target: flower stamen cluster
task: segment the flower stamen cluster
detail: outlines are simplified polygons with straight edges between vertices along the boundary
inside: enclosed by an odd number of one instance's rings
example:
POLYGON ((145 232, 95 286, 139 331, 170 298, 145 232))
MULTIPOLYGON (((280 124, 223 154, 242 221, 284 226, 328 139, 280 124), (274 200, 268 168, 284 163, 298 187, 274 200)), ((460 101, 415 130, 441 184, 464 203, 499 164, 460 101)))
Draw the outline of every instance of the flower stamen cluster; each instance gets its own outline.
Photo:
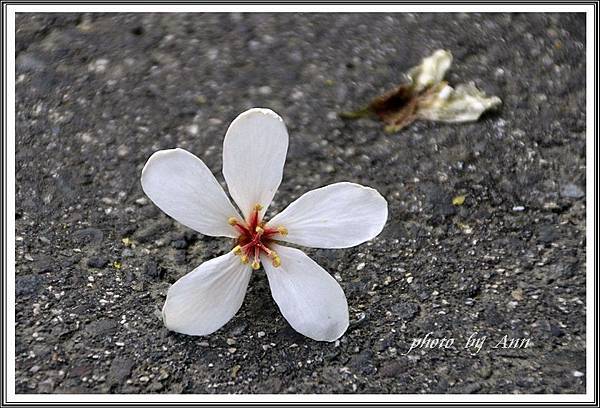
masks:
POLYGON ((261 221, 260 212, 263 208, 260 204, 256 204, 249 218, 248 222, 240 221, 234 217, 228 218, 228 223, 234 227, 240 234, 236 241, 237 245, 233 249, 233 253, 240 257, 242 263, 247 264, 252 257, 253 260, 251 266, 254 270, 260 269, 260 255, 262 251, 271 259, 273 267, 279 267, 281 264, 281 259, 275 250, 269 249, 269 245, 274 241, 276 235, 287 236, 287 229, 282 226, 275 228, 267 227, 265 222, 261 221))

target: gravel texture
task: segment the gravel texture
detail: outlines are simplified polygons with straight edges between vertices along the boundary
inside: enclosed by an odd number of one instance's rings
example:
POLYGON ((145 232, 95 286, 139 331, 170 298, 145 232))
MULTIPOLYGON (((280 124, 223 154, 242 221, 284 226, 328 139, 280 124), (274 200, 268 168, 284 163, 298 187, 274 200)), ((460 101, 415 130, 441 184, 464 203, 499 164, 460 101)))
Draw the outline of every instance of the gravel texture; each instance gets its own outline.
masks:
POLYGON ((16 388, 19 393, 580 393, 585 392, 585 16, 572 14, 286 14, 21 14, 17 15, 16 236, 16 388), (231 119, 253 106, 270 107, 284 117, 290 133, 290 147, 283 181, 270 214, 310 189, 345 180, 376 187, 388 200, 390 216, 385 230, 371 242, 346 250, 312 250, 306 251, 340 281, 349 301, 351 326, 337 343, 318 343, 296 333, 279 314, 263 271, 255 272, 243 308, 224 328, 205 338, 174 334, 163 327, 159 314, 169 285, 199 264, 231 249, 231 241, 201 236, 165 216, 144 195, 138 182, 143 164, 155 150, 180 146, 200 156, 221 180, 221 140, 231 119), (450 50, 456 59, 447 77, 451 84, 470 81, 504 101, 501 110, 465 126, 417 122, 398 134, 386 135, 377 121, 342 122, 335 112, 354 109, 400 81, 402 73, 439 47, 450 50), (408 350, 412 339, 430 333, 432 338, 456 338, 453 348, 408 350), (492 349, 503 336, 532 339, 529 348, 492 349), (473 332, 490 339, 476 356, 461 347, 473 332), (452 205, 455 195, 466 195, 464 205, 452 205))

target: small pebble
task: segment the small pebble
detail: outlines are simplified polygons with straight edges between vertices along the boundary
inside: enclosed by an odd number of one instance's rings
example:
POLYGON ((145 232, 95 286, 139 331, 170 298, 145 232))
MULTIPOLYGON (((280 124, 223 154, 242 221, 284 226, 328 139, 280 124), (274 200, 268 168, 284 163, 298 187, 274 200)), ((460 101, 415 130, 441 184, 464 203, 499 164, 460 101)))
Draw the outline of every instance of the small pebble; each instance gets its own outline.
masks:
POLYGON ((572 183, 570 183, 563 186, 560 191, 560 195, 564 197, 570 198, 577 199, 581 198, 585 196, 585 192, 579 187, 572 183))
POLYGON ((199 131, 199 126, 195 124, 191 124, 193 125, 188 126, 187 131, 191 136, 195 136, 198 135, 199 131))
POLYGON ((304 96, 303 92, 297 90, 293 92, 291 96, 292 99, 297 101, 298 100, 302 99, 304 96))
POLYGON ((124 145, 120 145, 117 150, 117 155, 122 158, 123 158, 129 155, 130 151, 128 146, 124 145))
POLYGON ((272 91, 270 87, 268 86, 262 86, 258 89, 258 93, 262 95, 267 95, 271 94, 272 91))

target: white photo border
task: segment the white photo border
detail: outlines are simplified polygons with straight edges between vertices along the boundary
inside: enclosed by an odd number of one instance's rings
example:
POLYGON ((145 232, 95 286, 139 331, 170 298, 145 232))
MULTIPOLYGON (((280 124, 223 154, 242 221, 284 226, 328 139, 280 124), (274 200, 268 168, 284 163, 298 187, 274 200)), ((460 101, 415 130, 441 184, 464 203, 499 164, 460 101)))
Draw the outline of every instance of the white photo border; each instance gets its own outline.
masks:
POLYGON ((65 2, 47 3, 25 2, 2 2, 3 42, 3 127, 2 154, 3 187, 2 198, 3 211, 2 342, 2 406, 81 405, 98 406, 121 405, 165 405, 172 406, 199 405, 238 406, 242 404, 260 406, 283 404, 294 406, 325 405, 351 406, 356 404, 378 406, 420 405, 424 406, 453 405, 489 405, 550 406, 554 405, 597 406, 598 400, 597 329, 597 240, 597 150, 598 124, 597 120, 598 50, 598 2, 505 2, 485 3, 465 2, 452 4, 436 2, 380 2, 376 4, 296 2, 292 4, 216 2, 206 3, 176 1, 171 3, 143 2, 131 2, 123 3, 94 1, 89 3, 65 2), (369 394, 245 395, 209 394, 167 395, 147 394, 15 394, 15 13, 20 12, 273 12, 359 12, 382 13, 422 12, 541 12, 586 13, 586 257, 586 394, 485 394, 481 395, 447 394, 369 394))

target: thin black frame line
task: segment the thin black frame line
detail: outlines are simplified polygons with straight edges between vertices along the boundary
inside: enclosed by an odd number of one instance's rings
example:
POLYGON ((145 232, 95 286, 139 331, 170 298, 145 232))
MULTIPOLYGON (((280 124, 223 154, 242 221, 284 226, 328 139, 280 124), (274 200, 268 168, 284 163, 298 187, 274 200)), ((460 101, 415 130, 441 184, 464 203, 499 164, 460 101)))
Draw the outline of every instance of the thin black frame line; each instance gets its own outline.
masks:
MULTIPOLYGON (((598 142, 597 138, 598 132, 598 38, 598 4, 594 4, 594 28, 595 36, 593 40, 595 43, 594 51, 596 54, 594 60, 594 110, 594 132, 593 136, 594 158, 594 177, 596 177, 593 183, 594 190, 592 203, 594 214, 594 239, 595 245, 593 249, 594 253, 594 270, 598 271, 598 255, 597 251, 598 233, 598 209, 597 205, 598 195, 598 182, 597 178, 598 172, 598 142)), ((596 376, 596 381, 594 381, 594 401, 598 403, 598 275, 596 275, 594 289, 594 304, 595 318, 593 322, 595 326, 593 329, 594 353, 594 372, 596 376)), ((588 207, 590 203, 586 203, 586 210, 588 207)), ((586 116, 591 113, 586 111, 586 116)), ((587 344, 586 349, 590 350, 587 344)))
MULTIPOLYGON (((3 175, 2 204, 3 212, 2 216, 3 244, 2 256, 3 258, 3 271, 7 270, 7 237, 6 222, 8 221, 7 206, 7 196, 6 191, 8 187, 6 155, 7 149, 7 136, 8 127, 7 118, 8 114, 7 105, 7 95, 6 90, 8 75, 8 60, 5 56, 6 51, 7 33, 7 14, 3 6, 2 11, 3 32, 2 51, 3 59, 2 68, 4 73, 2 78, 3 112, 3 136, 1 151, 3 175)), ((5 294, 6 286, 6 276, 4 273, 0 282, 3 296, 2 324, 1 329, 2 333, 3 349, 1 361, 2 361, 4 377, 2 381, 2 403, 8 398, 7 391, 7 378, 8 376, 5 351, 7 346, 7 322, 8 318, 7 311, 7 298, 5 294)))
MULTIPOLYGON (((8 5, 79 5, 83 6, 88 5, 155 5, 196 5, 200 6, 211 5, 312 5, 363 5, 367 6, 388 5, 396 5, 400 6, 407 5, 479 5, 483 6, 492 5, 583 5, 597 6, 597 1, 576 1, 567 3, 563 1, 553 0, 543 1, 529 0, 525 2, 514 1, 500 2, 493 2, 471 1, 464 0, 457 2, 432 1, 416 2, 412 1, 402 2, 381 0, 369 3, 362 1, 343 1, 331 0, 326 2, 310 1, 296 1, 283 3, 280 1, 264 1, 251 3, 238 1, 226 2, 202 2, 191 0, 179 0, 171 2, 166 2, 163 0, 152 0, 142 1, 130 0, 126 2, 114 1, 92 1, 86 2, 76 1, 62 0, 57 2, 29 1, 10 1, 1 3, 8 5)), ((433 12, 422 12, 425 13, 435 13, 433 12)))

